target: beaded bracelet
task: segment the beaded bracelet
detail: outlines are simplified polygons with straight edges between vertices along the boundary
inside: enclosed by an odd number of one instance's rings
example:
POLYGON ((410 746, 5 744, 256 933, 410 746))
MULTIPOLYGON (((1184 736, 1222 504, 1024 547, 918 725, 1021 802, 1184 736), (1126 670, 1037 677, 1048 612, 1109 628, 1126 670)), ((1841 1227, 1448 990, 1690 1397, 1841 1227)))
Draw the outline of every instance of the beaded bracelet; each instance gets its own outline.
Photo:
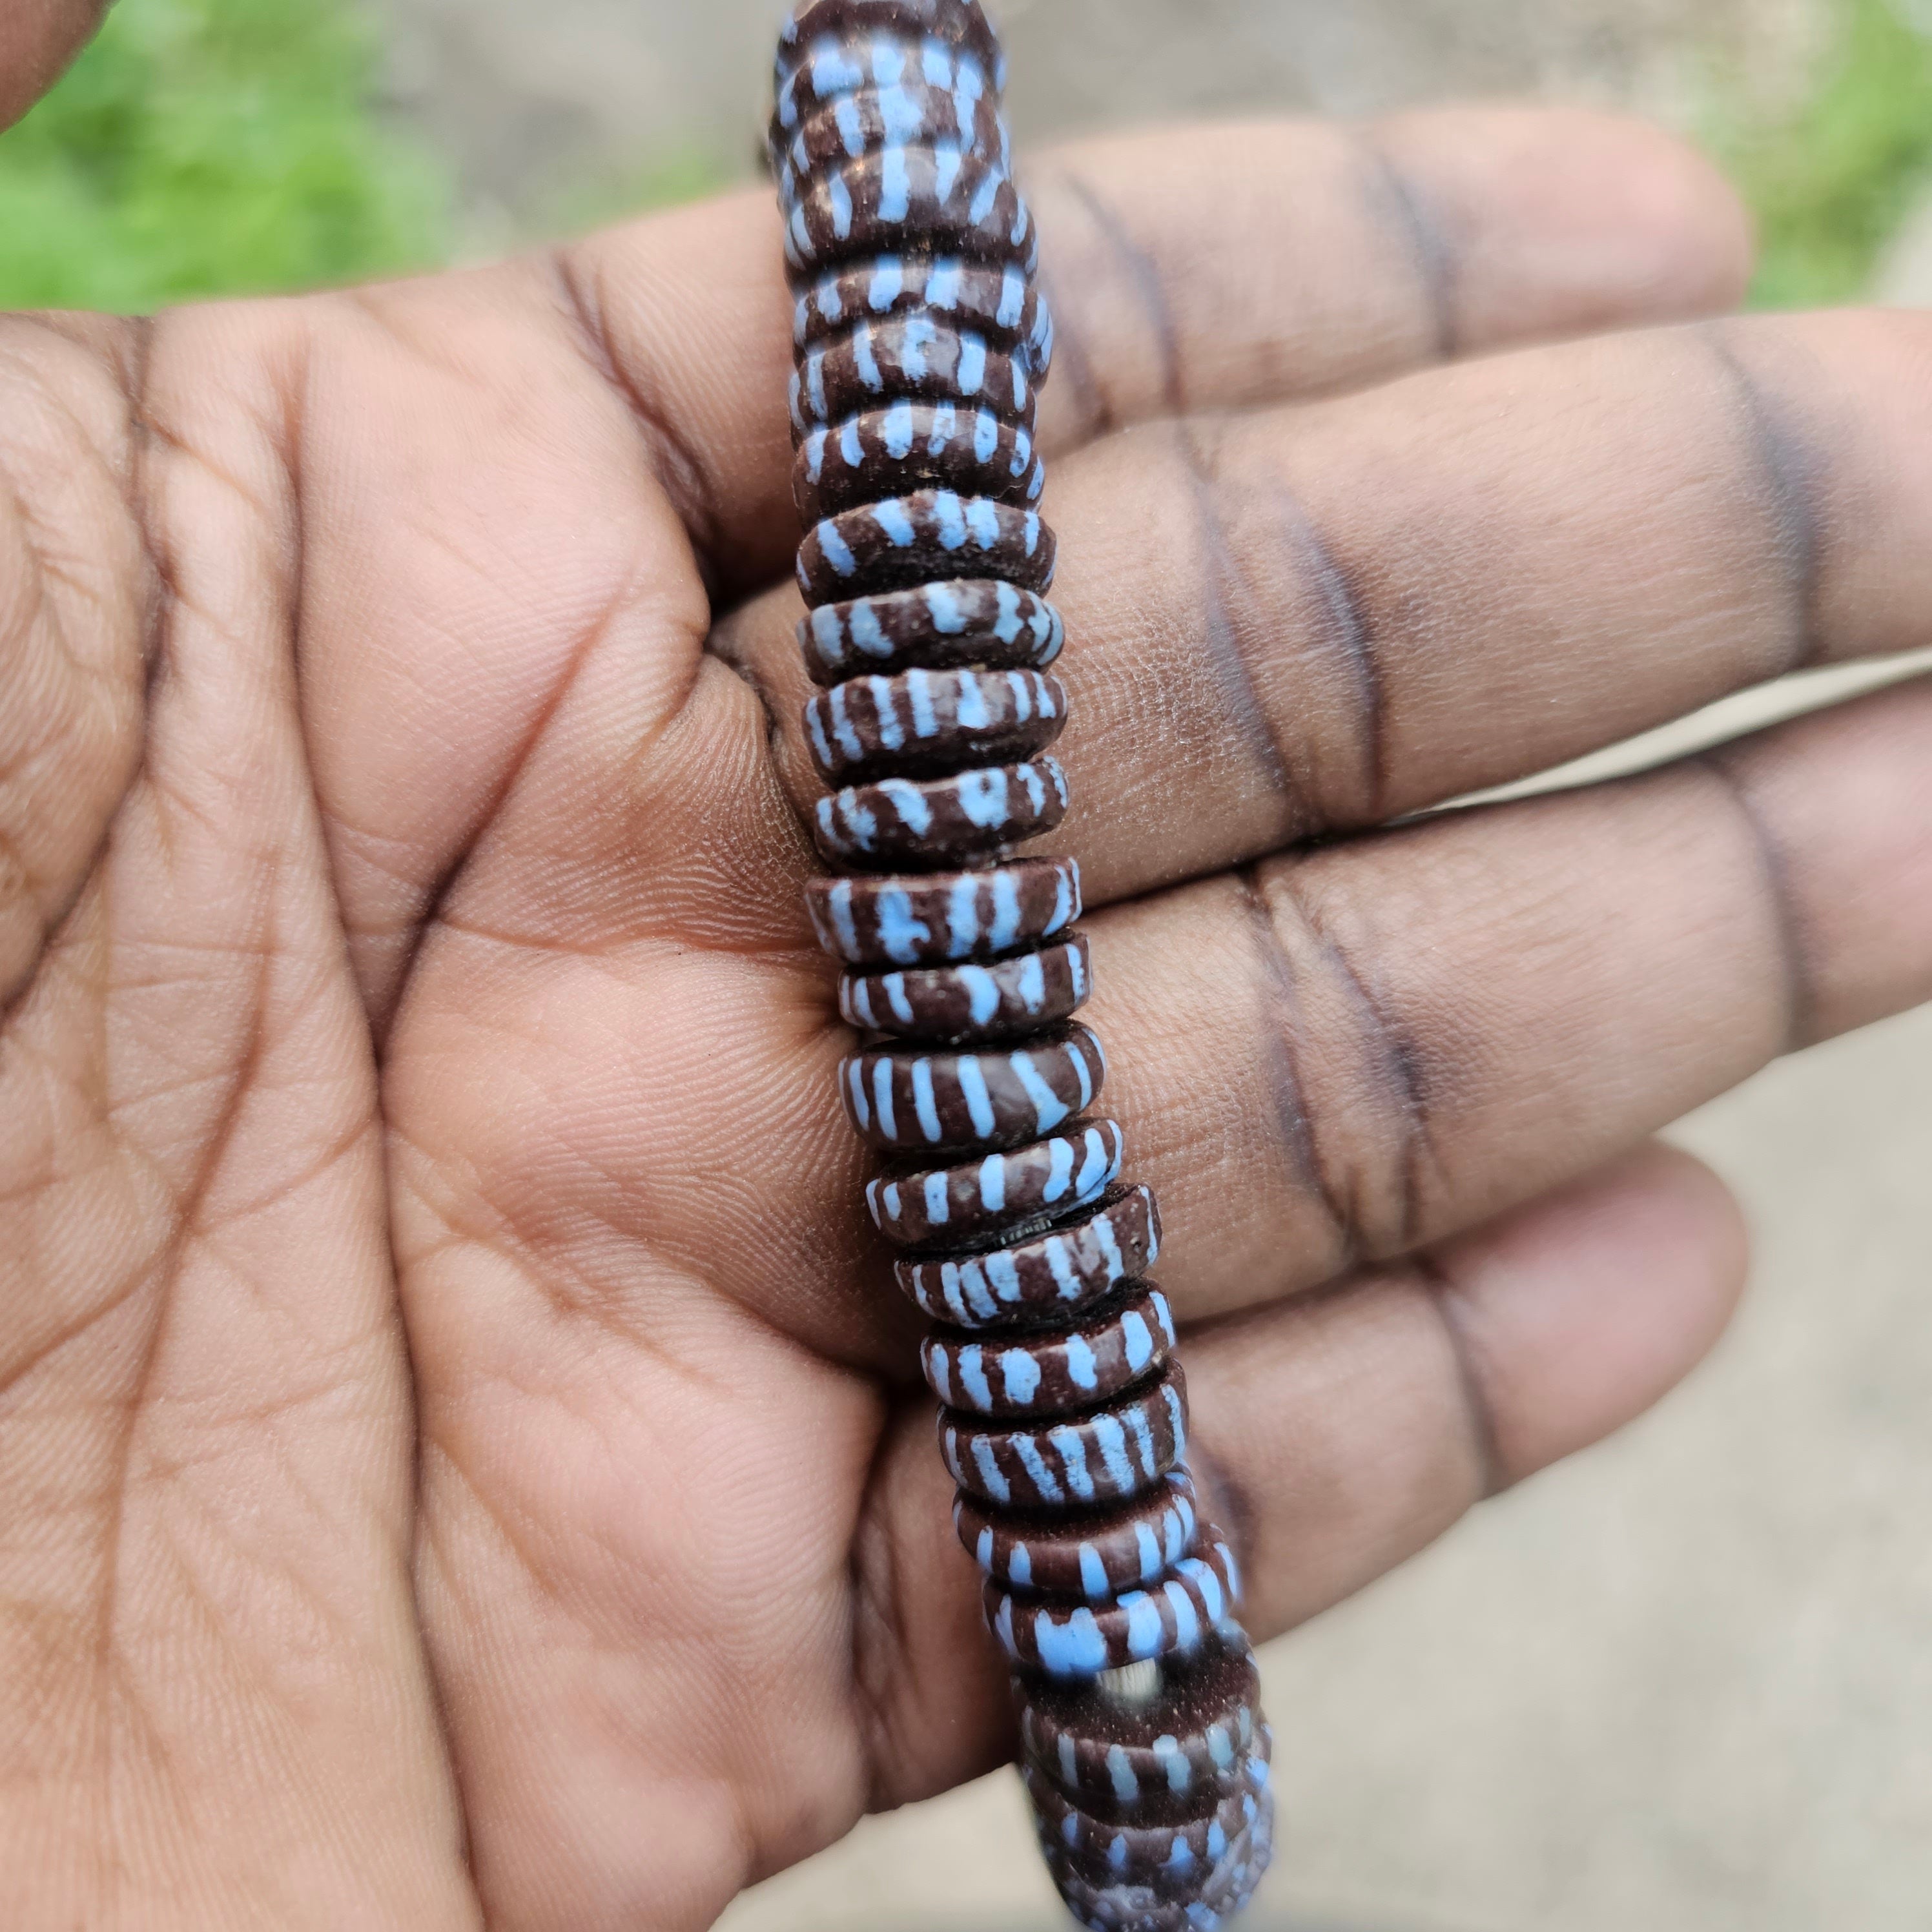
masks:
POLYGON ((1160 1253, 1160 1219, 1150 1190, 1122 1180, 1123 1130, 1094 1112, 1107 1074, 1100 1040, 1076 1018, 1092 986, 1076 863, 1011 854, 1061 824, 1070 794, 1051 748, 1065 723, 1062 619, 1048 602, 1056 543, 1036 508, 1046 482, 1034 425, 1054 344, 1031 214, 1011 179, 1004 54, 978 0, 807 0, 782 30, 770 143, 795 302, 794 498, 808 531, 799 554, 812 754, 833 792, 817 806, 817 844, 840 875, 811 882, 808 905, 820 942, 842 963, 841 1012, 865 1037, 840 1069, 841 1100, 854 1126, 890 1163, 866 1191, 872 1218, 899 1252, 898 1283, 938 1324, 922 1348, 962 1540, 983 1572, 986 1621, 1012 1663, 1025 1779, 1046 1862, 1073 1916, 1102 1932, 1205 1932, 1245 1906, 1270 1859, 1274 1826, 1267 1727, 1227 1544, 1199 1520, 1186 1463, 1187 1405, 1171 1308, 1146 1274, 1160 1253))

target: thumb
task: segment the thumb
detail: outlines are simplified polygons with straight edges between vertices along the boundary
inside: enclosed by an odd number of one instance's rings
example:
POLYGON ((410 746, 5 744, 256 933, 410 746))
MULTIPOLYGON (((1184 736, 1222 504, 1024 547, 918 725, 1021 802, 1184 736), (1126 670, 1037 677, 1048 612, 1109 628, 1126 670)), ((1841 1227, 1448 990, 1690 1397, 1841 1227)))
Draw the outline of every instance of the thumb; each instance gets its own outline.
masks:
POLYGON ((0 7, 0 128, 14 124, 46 93, 97 28, 110 0, 11 0, 0 7))

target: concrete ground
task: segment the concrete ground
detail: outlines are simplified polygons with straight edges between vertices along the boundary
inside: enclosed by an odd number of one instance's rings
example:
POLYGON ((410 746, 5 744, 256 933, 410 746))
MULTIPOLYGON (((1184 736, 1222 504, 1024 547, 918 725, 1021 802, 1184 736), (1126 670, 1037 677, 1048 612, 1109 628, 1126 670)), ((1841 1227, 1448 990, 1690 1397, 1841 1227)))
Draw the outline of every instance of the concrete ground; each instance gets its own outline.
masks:
MULTIPOLYGON (((1261 1932, 1922 1932, 1932 1918, 1932 1012, 1790 1061, 1683 1126, 1680 1136, 1730 1177, 1751 1209, 1760 1256, 1756 1294, 1712 1366, 1636 1430, 1496 1504, 1370 1594, 1271 1648, 1267 1660, 1290 1845, 1252 1922, 1261 1932)), ((1705 58, 1774 94, 1801 72, 1816 20, 1805 0, 1009 0, 1018 122, 1028 137, 1156 113, 1314 104, 1347 111, 1450 92, 1560 89, 1683 115, 1705 58)), ((479 234, 538 220, 571 182, 616 183, 681 168, 748 172, 772 6, 740 0, 382 0, 393 18, 398 94, 459 165, 479 234)), ((863 1828, 842 1847, 747 1896, 724 1921, 728 1932, 1044 1932, 1060 1924, 1026 1840, 1017 1787, 1004 1776, 863 1828)), ((1932 215, 1887 265, 1892 293, 1932 302, 1932 215)))

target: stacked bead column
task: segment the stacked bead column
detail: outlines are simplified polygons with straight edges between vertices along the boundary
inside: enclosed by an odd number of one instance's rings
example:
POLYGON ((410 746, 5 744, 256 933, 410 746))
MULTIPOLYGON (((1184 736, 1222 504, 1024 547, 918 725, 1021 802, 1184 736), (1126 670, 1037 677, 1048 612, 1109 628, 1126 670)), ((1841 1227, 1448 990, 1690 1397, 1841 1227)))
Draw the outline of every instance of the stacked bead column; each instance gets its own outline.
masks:
POLYGON ((1064 630, 1048 603, 1056 544, 1035 508, 1044 486, 1034 413, 1053 348, 1031 216, 1010 178, 1000 47, 976 0, 812 0, 783 29, 772 142, 796 304, 795 496, 808 530, 799 556, 806 662, 821 691, 806 711, 808 740, 832 793, 817 808, 817 843, 840 874, 808 887, 816 931, 842 965, 841 1010, 866 1037, 840 1071, 850 1122, 889 1163, 867 1192, 873 1219, 899 1251, 898 1284, 938 1324, 922 1348, 962 1539, 984 1572, 987 1621, 1012 1663, 1027 1780, 1048 1862, 1074 1916, 1108 1932, 1215 1928, 1245 1905, 1270 1855, 1268 1739, 1227 1545, 1199 1520, 1186 1460, 1187 1404, 1169 1305, 1147 1274, 1160 1252, 1160 1216, 1148 1188, 1122 1180, 1123 1130, 1096 1110, 1107 1074, 1100 1040, 1076 1018, 1091 988, 1076 864, 1012 854, 1062 822, 1069 790, 1050 748, 1064 728, 1066 694, 1051 674, 1064 630))

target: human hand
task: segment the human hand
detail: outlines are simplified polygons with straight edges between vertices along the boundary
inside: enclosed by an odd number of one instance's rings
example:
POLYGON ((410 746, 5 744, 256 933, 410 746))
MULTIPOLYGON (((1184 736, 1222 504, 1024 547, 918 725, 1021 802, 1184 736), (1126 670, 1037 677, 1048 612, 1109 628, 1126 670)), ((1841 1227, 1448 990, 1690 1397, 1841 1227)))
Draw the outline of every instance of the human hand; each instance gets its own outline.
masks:
MULTIPOLYGON (((784 392, 790 346, 775 212, 755 194, 495 269, 346 296, 0 327, 0 1274, 14 1316, 0 1364, 0 1733, 8 1739, 0 1922, 38 1928, 688 1928, 878 1806, 940 1790, 1007 1748, 1003 1666, 983 1637, 900 1306, 856 1204, 865 1161, 832 1100, 843 1036, 806 922, 784 392)), ((1646 1136, 1777 1054, 1932 992, 1931 690, 1917 686, 1624 784, 1382 830, 1389 821, 1609 742, 1787 668, 1916 645, 1932 574, 1928 322, 1840 316, 1522 344, 1721 310, 1742 286, 1747 247, 1727 194, 1660 136, 1589 117, 1483 112, 1097 143, 1030 168, 1064 349, 1045 410, 1076 715, 1066 740, 1118 1114, 1166 1207, 1204 1484, 1242 1547, 1256 1634, 1273 1635, 1401 1561, 1484 1496, 1616 1427, 1672 1384, 1722 1327, 1744 1267, 1735 1210, 1708 1174, 1646 1136)))

